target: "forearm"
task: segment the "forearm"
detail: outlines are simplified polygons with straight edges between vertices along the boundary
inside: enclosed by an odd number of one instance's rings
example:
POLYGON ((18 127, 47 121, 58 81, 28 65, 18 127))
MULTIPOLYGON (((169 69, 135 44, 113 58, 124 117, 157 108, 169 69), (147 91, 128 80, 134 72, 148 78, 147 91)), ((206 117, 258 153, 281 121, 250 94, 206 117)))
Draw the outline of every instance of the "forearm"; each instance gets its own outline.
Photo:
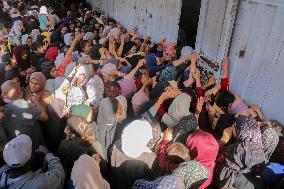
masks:
POLYGON ((176 67, 180 65, 188 60, 188 58, 180 58, 180 59, 173 61, 172 64, 176 67))
POLYGON ((122 55, 123 50, 124 46, 124 41, 122 41, 118 50, 117 53, 117 54, 120 58, 122 55))

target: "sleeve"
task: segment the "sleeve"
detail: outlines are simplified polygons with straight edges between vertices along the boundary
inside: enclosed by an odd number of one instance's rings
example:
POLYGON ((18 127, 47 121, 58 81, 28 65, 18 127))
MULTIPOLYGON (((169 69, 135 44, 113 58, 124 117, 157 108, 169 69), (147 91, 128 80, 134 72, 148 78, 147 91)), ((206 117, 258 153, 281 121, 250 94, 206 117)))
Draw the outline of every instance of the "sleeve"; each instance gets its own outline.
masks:
POLYGON ((229 79, 227 78, 222 78, 221 81, 221 91, 228 91, 229 89, 229 79))
POLYGON ((64 58, 62 62, 59 66, 58 71, 58 77, 63 77, 65 72, 65 69, 71 61, 72 55, 72 53, 67 53, 64 58))
POLYGON ((202 87, 198 87, 196 88, 196 92, 197 98, 198 98, 204 95, 202 87))
POLYGON ((158 163, 159 167, 160 167, 168 171, 170 171, 175 170, 173 169, 177 168, 177 165, 173 163, 171 163, 168 159, 167 161, 166 154, 166 150, 170 142, 166 140, 163 140, 161 144, 161 146, 159 152, 158 159, 158 163))
POLYGON ((39 188, 49 188, 43 186, 48 186, 50 187, 51 182, 54 189, 55 188, 63 188, 65 177, 65 175, 63 167, 60 162, 60 159, 52 154, 51 153, 47 153, 45 157, 45 161, 47 162, 48 169, 49 170, 44 173, 41 174, 37 177, 39 185, 39 188))

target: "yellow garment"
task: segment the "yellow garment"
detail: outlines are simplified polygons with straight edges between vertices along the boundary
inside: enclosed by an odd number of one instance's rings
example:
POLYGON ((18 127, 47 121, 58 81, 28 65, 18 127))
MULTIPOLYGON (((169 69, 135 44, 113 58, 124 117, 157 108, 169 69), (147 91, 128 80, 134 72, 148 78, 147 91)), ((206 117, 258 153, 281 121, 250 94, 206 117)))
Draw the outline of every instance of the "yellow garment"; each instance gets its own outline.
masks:
POLYGON ((47 39, 49 37, 50 33, 48 32, 42 32, 41 35, 45 36, 47 39))

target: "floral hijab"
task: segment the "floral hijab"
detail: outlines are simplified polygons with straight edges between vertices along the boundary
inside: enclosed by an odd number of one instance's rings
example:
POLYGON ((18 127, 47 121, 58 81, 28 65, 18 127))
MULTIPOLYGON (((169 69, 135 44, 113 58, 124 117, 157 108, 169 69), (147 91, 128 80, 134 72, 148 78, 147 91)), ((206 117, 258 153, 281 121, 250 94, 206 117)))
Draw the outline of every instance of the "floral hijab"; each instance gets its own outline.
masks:
POLYGON ((21 38, 22 34, 20 28, 23 27, 23 22, 19 20, 18 20, 16 21, 15 21, 11 29, 11 30, 8 35, 8 40, 11 45, 16 46, 21 45, 21 38))

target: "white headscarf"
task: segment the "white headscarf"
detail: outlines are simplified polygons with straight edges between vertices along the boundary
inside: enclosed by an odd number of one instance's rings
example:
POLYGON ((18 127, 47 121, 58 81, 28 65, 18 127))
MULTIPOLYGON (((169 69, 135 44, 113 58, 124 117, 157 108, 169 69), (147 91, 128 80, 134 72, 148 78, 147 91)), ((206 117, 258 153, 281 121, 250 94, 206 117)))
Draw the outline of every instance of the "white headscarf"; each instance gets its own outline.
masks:
POLYGON ((129 125, 124 128, 121 138, 122 144, 122 150, 126 156, 133 158, 138 158, 142 153, 146 152, 151 153, 151 151, 147 146, 147 145, 153 136, 152 133, 152 127, 148 121, 142 120, 136 120, 132 122, 129 125))
POLYGON ((41 5, 39 14, 43 14, 48 15, 47 7, 46 6, 42 6, 41 5))

